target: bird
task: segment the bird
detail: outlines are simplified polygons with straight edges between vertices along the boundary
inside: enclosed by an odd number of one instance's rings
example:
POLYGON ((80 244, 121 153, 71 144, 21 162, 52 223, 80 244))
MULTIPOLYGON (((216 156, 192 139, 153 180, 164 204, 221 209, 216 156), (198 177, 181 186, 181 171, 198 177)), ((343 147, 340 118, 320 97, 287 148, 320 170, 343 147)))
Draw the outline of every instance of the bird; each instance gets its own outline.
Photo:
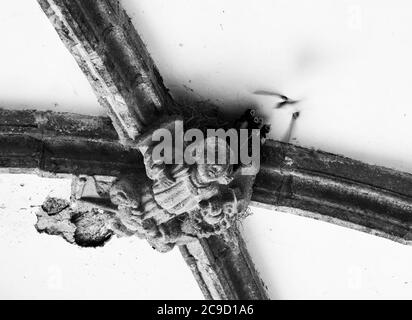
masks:
POLYGON ((277 92, 264 90, 258 90, 252 93, 256 95, 269 96, 275 96, 281 99, 281 101, 276 104, 274 108, 277 109, 283 108, 284 106, 289 105, 293 105, 301 101, 299 100, 295 100, 291 99, 285 95, 281 94, 277 92))

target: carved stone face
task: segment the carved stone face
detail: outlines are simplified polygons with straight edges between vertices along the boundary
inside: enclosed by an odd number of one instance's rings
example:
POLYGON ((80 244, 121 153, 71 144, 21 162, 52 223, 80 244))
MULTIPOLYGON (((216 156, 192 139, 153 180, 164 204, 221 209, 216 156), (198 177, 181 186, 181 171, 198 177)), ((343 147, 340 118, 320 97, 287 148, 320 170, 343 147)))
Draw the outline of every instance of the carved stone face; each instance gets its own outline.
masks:
POLYGON ((203 143, 205 159, 201 162, 197 162, 197 174, 199 182, 206 184, 216 182, 220 184, 229 184, 232 180, 233 166, 227 163, 221 164, 218 163, 220 159, 218 158, 222 155, 224 155, 226 160, 232 159, 232 152, 226 141, 216 137, 208 137, 203 143), (211 158, 213 163, 205 163, 204 164, 204 160, 210 161, 211 158))
POLYGON ((113 204, 120 205, 136 209, 139 207, 140 203, 139 201, 140 197, 139 190, 140 190, 139 185, 132 177, 123 177, 115 182, 110 190, 110 198, 113 204))
POLYGON ((232 166, 228 164, 200 164, 197 166, 198 172, 198 176, 199 182, 203 183, 207 183, 218 182, 221 184, 229 184, 232 180, 231 173, 232 175, 232 166))
POLYGON ((225 216, 232 217, 237 213, 236 205, 235 202, 225 202, 222 207, 222 211, 225 216))

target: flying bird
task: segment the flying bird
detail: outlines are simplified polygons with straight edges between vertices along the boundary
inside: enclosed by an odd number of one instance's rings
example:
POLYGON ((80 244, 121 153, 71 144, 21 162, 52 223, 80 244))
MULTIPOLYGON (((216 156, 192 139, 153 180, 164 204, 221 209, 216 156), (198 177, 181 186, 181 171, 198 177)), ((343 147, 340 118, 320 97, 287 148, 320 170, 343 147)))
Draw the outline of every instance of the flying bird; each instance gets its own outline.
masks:
POLYGON ((283 108, 284 106, 289 105, 293 105, 299 102, 299 100, 293 100, 284 95, 277 92, 271 91, 262 90, 258 90, 253 93, 253 94, 257 95, 268 96, 273 96, 277 97, 281 99, 281 101, 276 104, 274 108, 277 109, 283 108))

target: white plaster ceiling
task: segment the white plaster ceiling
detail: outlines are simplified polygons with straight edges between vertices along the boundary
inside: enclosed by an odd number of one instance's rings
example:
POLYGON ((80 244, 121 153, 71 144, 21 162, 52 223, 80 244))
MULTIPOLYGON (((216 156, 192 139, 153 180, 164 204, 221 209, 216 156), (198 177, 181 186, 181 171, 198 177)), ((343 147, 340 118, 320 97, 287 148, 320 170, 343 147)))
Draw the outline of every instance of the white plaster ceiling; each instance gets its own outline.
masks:
POLYGON ((18 1, 0 1, 0 12, 0 107, 22 109, 27 108, 31 109, 61 111, 97 115, 104 114, 104 109, 99 105, 87 80, 83 75, 73 58, 60 40, 57 34, 38 4, 36 0, 20 0, 18 1))
POLYGON ((272 125, 274 139, 282 139, 290 121, 292 110, 273 110, 278 101, 273 97, 253 95, 256 90, 276 91, 302 102, 295 107, 301 111, 292 139, 294 143, 345 155, 353 158, 412 172, 411 107, 412 57, 412 7, 409 0, 345 0, 341 1, 317 0, 310 1, 298 0, 207 0, 120 0, 135 24, 172 92, 182 91, 198 100, 208 100, 234 113, 244 106, 256 105, 272 125))
POLYGON ((47 196, 69 199, 71 181, 66 179, 49 179, 26 175, 0 175, 0 253, 0 299, 200 299, 204 297, 178 249, 166 254, 161 254, 150 247, 146 242, 136 238, 115 239, 102 248, 90 249, 77 247, 68 243, 60 237, 40 234, 35 230, 36 212, 47 196))
MULTIPOLYGON (((272 138, 283 139, 293 111, 302 111, 290 141, 308 147, 318 148, 372 163, 412 172, 411 123, 409 86, 412 68, 411 6, 407 0, 345 0, 338 2, 323 0, 258 0, 121 0, 127 10, 174 95, 201 101, 207 100, 234 114, 254 104, 273 126, 272 138), (252 94, 257 90, 276 91, 302 101, 294 109, 275 110, 276 98, 252 94)), ((23 176, 16 177, 0 176, 0 235, 2 256, 0 266, 0 297, 94 297, 167 298, 200 298, 201 294, 178 251, 163 256, 152 251, 143 240, 115 240, 106 248, 90 251, 71 247, 61 239, 36 234, 33 225, 35 219, 30 207, 55 189, 68 190, 62 181, 54 182, 23 176), (105 278, 114 292, 105 292, 101 284, 105 278), (56 275, 63 274, 63 286, 53 284, 56 275)), ((273 298, 403 298, 412 296, 412 248, 343 228, 299 217, 254 208, 255 215, 246 220, 243 231, 251 254, 273 298)), ((0 107, 46 109, 97 115, 104 114, 87 81, 43 14, 35 0, 0 1, 0 107)))
POLYGON ((284 213, 276 212, 265 209, 252 208, 254 214, 246 219, 242 229, 249 251, 268 289, 269 294, 272 299, 410 299, 412 295, 412 248, 395 242, 328 223, 284 213))

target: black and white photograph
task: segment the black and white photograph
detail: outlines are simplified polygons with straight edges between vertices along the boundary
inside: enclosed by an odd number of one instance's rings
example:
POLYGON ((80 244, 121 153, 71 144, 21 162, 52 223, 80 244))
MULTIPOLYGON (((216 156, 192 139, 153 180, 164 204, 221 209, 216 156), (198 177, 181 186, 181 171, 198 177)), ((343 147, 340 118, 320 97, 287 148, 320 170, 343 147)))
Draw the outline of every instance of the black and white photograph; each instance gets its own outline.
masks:
POLYGON ((0 8, 0 300, 130 300, 165 301, 151 306, 152 316, 182 318, 217 316, 252 316, 257 314, 260 300, 412 300, 412 1, 403 0, 114 0, 2 0, 0 8), (202 301, 196 307, 188 301, 202 301))

